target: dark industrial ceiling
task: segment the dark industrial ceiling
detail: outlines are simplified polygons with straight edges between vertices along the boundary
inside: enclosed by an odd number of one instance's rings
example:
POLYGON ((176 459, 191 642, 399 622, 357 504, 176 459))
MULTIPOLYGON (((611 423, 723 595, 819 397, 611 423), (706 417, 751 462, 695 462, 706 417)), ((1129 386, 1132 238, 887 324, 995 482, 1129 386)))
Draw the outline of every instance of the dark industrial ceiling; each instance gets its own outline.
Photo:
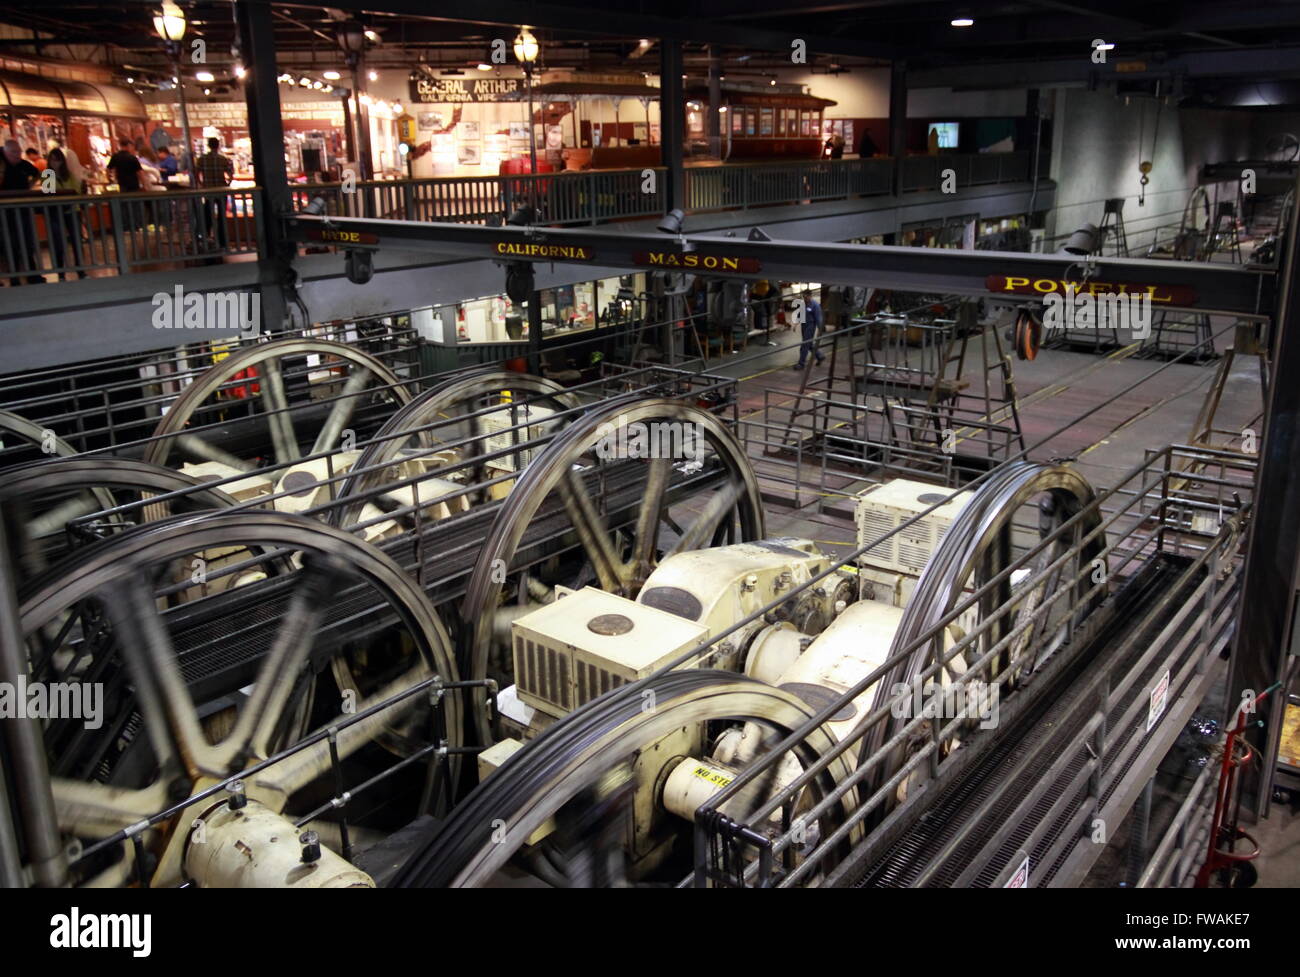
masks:
MULTIPOLYGON (((516 25, 526 20, 540 39, 546 68, 658 71, 658 38, 682 39, 687 70, 705 65, 710 44, 718 46, 726 69, 740 76, 789 65, 792 40, 805 40, 813 71, 848 71, 889 59, 905 59, 910 70, 944 69, 979 85, 987 66, 996 63, 1075 63, 1086 73, 1094 38, 1114 44, 1110 59, 1186 60, 1194 75, 1198 57, 1248 56, 1253 51, 1269 52, 1261 79, 1300 75, 1300 0, 1246 3, 1146 2, 1136 0, 1077 3, 1036 0, 997 2, 910 2, 903 0, 792 3, 779 0, 704 0, 637 4, 480 2, 431 4, 424 0, 377 0, 335 7, 273 3, 277 47, 286 63, 328 67, 340 60, 335 36, 341 22, 357 17, 379 38, 366 57, 376 67, 407 67, 422 61, 436 67, 463 67, 485 60, 493 38, 512 37, 516 25), (953 20, 965 17, 975 22, 967 27, 953 27, 953 20)), ((150 22, 155 5, 129 0, 113 4, 80 0, 50 0, 38 4, 0 5, 0 23, 20 29, 0 35, 0 50, 161 70, 166 63, 150 22)), ((213 61, 229 59, 234 36, 233 3, 228 0, 183 3, 194 35, 205 38, 213 61)))

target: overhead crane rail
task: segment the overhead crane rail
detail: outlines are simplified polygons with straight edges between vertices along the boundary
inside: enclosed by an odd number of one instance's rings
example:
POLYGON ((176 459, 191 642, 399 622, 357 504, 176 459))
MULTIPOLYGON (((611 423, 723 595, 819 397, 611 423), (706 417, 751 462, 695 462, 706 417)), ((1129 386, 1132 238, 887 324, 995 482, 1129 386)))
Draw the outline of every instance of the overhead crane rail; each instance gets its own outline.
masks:
POLYGON ((286 236, 297 243, 318 243, 346 230, 350 249, 365 250, 386 249, 486 259, 584 265, 646 271, 680 271, 724 277, 833 282, 837 284, 984 297, 1012 304, 1040 301, 1046 292, 1063 291, 1065 284, 1149 293, 1156 308, 1266 318, 1275 300, 1276 270, 1266 267, 1111 257, 1080 258, 1067 254, 1037 254, 746 239, 708 235, 673 235, 532 226, 480 227, 441 223, 293 215, 284 218, 286 236))

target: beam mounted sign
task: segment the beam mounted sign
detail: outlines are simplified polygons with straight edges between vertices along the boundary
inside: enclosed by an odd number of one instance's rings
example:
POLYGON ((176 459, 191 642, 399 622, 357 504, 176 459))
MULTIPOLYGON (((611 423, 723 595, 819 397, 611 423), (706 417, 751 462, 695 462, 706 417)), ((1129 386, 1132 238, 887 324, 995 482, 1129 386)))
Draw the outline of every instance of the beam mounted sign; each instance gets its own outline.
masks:
POLYGON ((762 267, 759 259, 707 254, 695 252, 655 252, 638 252, 633 255, 633 262, 638 265, 678 269, 746 273, 757 273, 762 267))
POLYGON ((309 228, 304 231, 304 236, 311 240, 340 245, 377 245, 381 242, 379 236, 373 233, 332 228, 309 228))
POLYGON ((584 246, 552 244, 540 244, 511 241, 503 241, 495 243, 494 250, 498 255, 521 259, 547 261, 588 261, 593 259, 593 249, 584 246))
POLYGON ((516 98, 522 90, 521 78, 446 77, 438 78, 421 77, 410 80, 409 89, 411 103, 430 104, 507 101, 516 98))
POLYGON ((1152 303, 1168 305, 1186 306, 1197 304, 1196 291, 1190 287, 1125 282, 1079 281, 991 275, 986 277, 986 287, 989 292, 1044 296, 1051 293, 1064 294, 1067 286, 1073 286, 1076 295, 1087 293, 1095 295, 1116 292, 1123 294, 1148 295, 1152 303))

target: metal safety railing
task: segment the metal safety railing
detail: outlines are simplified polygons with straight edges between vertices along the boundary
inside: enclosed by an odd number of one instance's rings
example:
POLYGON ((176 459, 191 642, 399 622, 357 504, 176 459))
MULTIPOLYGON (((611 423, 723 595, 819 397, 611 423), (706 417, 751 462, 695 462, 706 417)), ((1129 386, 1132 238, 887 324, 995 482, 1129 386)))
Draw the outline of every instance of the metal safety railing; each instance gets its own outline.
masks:
MULTIPOLYGON (((418 375, 418 336, 413 328, 399 324, 402 316, 381 316, 371 320, 325 323, 303 330, 290 330, 247 337, 237 335, 155 351, 0 377, 0 408, 41 424, 80 452, 132 443, 147 438, 171 405, 188 386, 223 359, 247 347, 287 338, 307 338, 345 343, 380 360, 400 377, 415 379, 418 375)), ((212 418, 232 413, 239 405, 235 397, 212 407, 212 418)), ((0 465, 13 463, 19 444, 0 445, 0 465)), ((223 392, 227 394, 240 383, 234 381, 223 392)), ((304 375, 307 370, 298 370, 293 375, 304 375)))
MULTIPOLYGON (((1000 699, 1000 728, 1010 727, 1112 622, 1118 593, 1158 561, 1173 561, 1168 591, 1181 597, 1176 604, 1155 600, 1128 606, 1133 634, 1142 635, 1089 692, 1096 710, 1080 712, 1079 754, 1061 755, 1064 743, 1033 758, 1047 764, 1027 797, 1013 781, 986 785, 979 813, 1001 812, 1002 827, 978 836, 974 820, 953 826, 934 853, 885 884, 1005 884, 1019 865, 997 859, 1032 807, 1041 817, 1016 839, 1045 867, 1058 868, 1089 818, 1107 804, 1144 744, 1141 731, 1152 677, 1167 673, 1169 702, 1188 689, 1230 637, 1240 585, 1236 563, 1254 457, 1183 445, 1160 449, 1032 545, 1011 547, 1014 557, 981 578, 947 581, 962 592, 954 607, 798 728, 775 742, 696 812, 696 868, 687 885, 786 887, 817 880, 834 885, 861 883, 916 827, 929 806, 992 749, 998 730, 976 730, 978 702, 1000 699), (820 756, 811 746, 827 722, 851 707, 861 720, 820 756), (943 696, 963 705, 951 713, 912 709, 916 693, 944 680, 953 677, 943 696), (900 687, 887 688, 865 709, 860 699, 918 654, 926 664, 900 687), (1029 686, 1016 688, 1017 672, 1043 650, 1034 643, 1049 638, 1059 643, 1029 686), (782 781, 777 769, 796 751, 804 757, 802 773, 782 781), (954 868, 951 855, 961 846, 979 857, 954 868), (1179 476, 1188 458, 1201 462, 1194 481, 1179 476), (827 788, 825 778, 833 763, 850 771, 827 788), (1234 497, 1219 510, 1218 483, 1227 483, 1234 497), (965 618, 978 609, 978 626, 965 618), (1043 628, 1054 612, 1059 623, 1043 628), (945 633, 961 638, 943 644, 945 633)), ((906 527, 900 526, 868 544, 864 560, 881 543, 906 527)), ((957 564, 936 569, 933 559, 926 573, 958 573, 957 564)))
POLYGON ((505 220, 520 207, 535 206, 540 223, 555 225, 584 224, 659 215, 665 212, 663 191, 665 171, 660 167, 631 170, 585 171, 473 177, 442 177, 386 181, 297 185, 291 188, 295 210, 301 210, 317 196, 326 200, 328 214, 347 217, 482 224, 505 220))
MULTIPOLYGON (((131 273, 264 253, 263 216, 257 206, 264 198, 259 187, 76 196, 34 194, 0 199, 0 264, 11 285, 34 283, 52 274, 61 277, 131 273)), ((316 196, 325 199, 327 214, 347 217, 485 224, 505 220, 523 206, 535 207, 539 224, 580 225, 659 216, 667 210, 665 167, 635 169, 302 184, 289 187, 293 208, 302 211, 316 196)), ((1030 153, 1003 154, 954 154, 921 157, 824 160, 686 167, 683 198, 686 211, 698 212, 887 195, 892 192, 897 162, 902 191, 939 190, 949 167, 955 171, 957 188, 1029 180, 1030 153)))
POLYGON ((892 188, 893 161, 887 157, 853 160, 804 161, 775 163, 737 164, 692 167, 685 170, 686 190, 685 198, 687 211, 722 210, 889 194, 892 188))
POLYGON ((240 255, 258 255, 263 237, 257 205, 259 187, 89 195, 38 194, 0 197, 0 274, 12 285, 44 281, 46 276, 85 277, 91 274, 119 274, 173 268, 240 255))

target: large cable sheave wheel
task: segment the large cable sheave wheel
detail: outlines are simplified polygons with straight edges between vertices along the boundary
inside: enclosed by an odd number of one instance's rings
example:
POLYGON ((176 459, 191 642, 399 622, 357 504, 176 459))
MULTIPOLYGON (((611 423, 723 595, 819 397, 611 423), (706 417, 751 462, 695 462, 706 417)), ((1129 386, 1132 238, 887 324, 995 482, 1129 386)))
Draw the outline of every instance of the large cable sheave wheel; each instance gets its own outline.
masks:
POLYGON ((1017 311, 1014 329, 1014 342, 1017 358, 1021 360, 1035 360, 1040 349, 1043 325, 1028 308, 1022 308, 1017 311))
POLYGON ((248 466, 200 433, 186 432, 187 427, 204 425, 225 411, 250 410, 254 413, 225 423, 227 428, 251 419, 266 429, 264 441, 278 463, 287 465, 303 457, 335 448, 362 402, 379 399, 399 408, 412 398, 397 376, 382 361, 347 344, 323 340, 297 338, 246 347, 226 357, 192 382, 172 405, 157 426, 146 449, 145 460, 161 466, 170 463, 177 448, 186 455, 202 461, 217 460, 242 469, 248 466), (286 379, 285 358, 320 357, 320 371, 347 368, 347 378, 329 382, 339 387, 312 438, 311 447, 304 452, 308 432, 296 430, 286 379), (215 403, 213 397, 229 398, 215 403))
MULTIPOLYGON (((316 710, 329 717, 343 717, 383 702, 434 674, 447 684, 458 677, 449 639, 425 593, 387 555, 348 533, 304 517, 254 510, 174 517, 114 536, 83 551, 29 583, 20 596, 20 619, 33 681, 79 685, 98 683, 103 691, 103 728, 90 739, 75 720, 47 722, 44 733, 59 828, 80 842, 106 837, 167 808, 170 803, 297 742, 307 730, 317 675, 329 657, 359 645, 391 659, 388 684, 371 694, 316 710)), ((254 784, 264 802, 280 806, 331 769, 330 745, 322 740, 259 773, 254 784)), ((419 712, 427 700, 410 696, 340 731, 335 742, 340 759, 356 754, 402 714, 419 712)), ((156 884, 174 883, 183 825, 173 820, 145 832, 156 884)), ((458 692, 451 692, 422 721, 453 750, 462 743, 463 706, 458 692)))
MULTIPOLYGON (((392 884, 399 887, 473 887, 486 885, 511 859, 540 826, 563 815, 566 805, 600 802, 600 786, 631 756, 681 726, 723 720, 754 723, 782 736, 815 714, 813 707, 788 692, 731 672, 688 669, 661 674, 638 684, 614 689, 564 718, 519 750, 457 807, 436 834, 401 870, 392 884), (645 708, 648 695, 655 706, 645 708)), ((835 738, 820 727, 798 746, 798 760, 806 766, 831 749, 835 738)), ((841 758, 836 759, 816 782, 819 794, 827 791, 847 773, 841 758)), ((837 806, 820 826, 824 836, 834 829, 845 813, 837 806)))
MULTIPOLYGON (((1084 477, 1066 467, 1019 461, 1006 465, 990 478, 963 508, 929 560, 904 611, 888 654, 895 657, 949 618, 968 593, 1001 574, 1014 560, 1013 521, 1022 507, 1038 498, 1040 537, 1044 538, 1083 510, 1087 513, 1070 537, 1079 541, 1101 524, 1101 513, 1090 505, 1096 496, 1084 477)), ((1012 688, 1017 677, 1031 671, 1040 661, 1016 660, 1014 656, 1030 647, 1055 646, 1068 630, 1071 622, 1087 614, 1101 599, 1100 593, 1087 597, 1088 585, 1061 583, 1105 555, 1105 536, 1099 533, 1078 549, 1075 559, 1021 597, 1021 613, 1031 614, 1050 593, 1071 585, 1076 592, 1055 604, 1055 616, 1046 616, 1033 627, 1033 639, 1017 641, 986 672, 1008 671, 1005 688, 1012 688)), ((877 684, 872 710, 885 706, 898 683, 912 683, 945 652, 942 641, 931 640, 918 647, 877 684)), ((860 764, 900 733, 911 717, 894 715, 867 732, 858 755, 860 764)), ((882 767, 877 767, 860 793, 865 798, 905 763, 906 747, 900 744, 882 767)), ((1012 599, 1012 582, 1005 577, 986 604, 991 608, 1007 605, 1012 599)), ((984 634, 979 650, 988 649, 1013 626, 1003 620, 984 634)), ((1046 549, 1037 562, 1042 566, 1066 551, 1069 541, 1063 540, 1046 549)), ((939 671, 945 684, 958 676, 951 670, 939 671)))
MULTIPOLYGON (((357 495, 393 479, 379 465, 400 461, 405 457, 434 454, 442 444, 455 445, 454 452, 459 458, 485 454, 490 421, 500 419, 501 426, 513 427, 516 413, 526 406, 539 406, 551 411, 578 407, 578 399, 558 384, 545 378, 499 370, 486 370, 456 377, 427 390, 400 408, 384 422, 353 465, 353 473, 342 482, 337 495, 342 498, 357 495), (396 436, 409 431, 409 437, 396 436)), ((356 523, 362 504, 344 504, 334 510, 332 518, 337 526, 356 523)), ((459 478, 471 486, 486 479, 482 461, 459 478)), ((516 432, 515 442, 530 441, 528 426, 516 432)), ((430 501, 432 495, 426 492, 422 501, 430 501)))
MULTIPOLYGON (((764 537, 764 515, 757 479, 742 446, 717 416, 668 398, 620 398, 572 422, 524 471, 499 509, 482 546, 462 604, 458 654, 466 679, 486 679, 492 660, 502 664, 509 654, 508 641, 497 640, 501 613, 520 613, 553 599, 555 585, 592 586, 633 599, 663 555, 764 537), (690 461, 666 457, 638 457, 622 449, 638 431, 685 431, 687 424, 700 456, 690 461), (693 511, 673 497, 692 490, 703 503, 693 511), (546 573, 567 554, 574 554, 567 572, 546 573), (526 553, 522 547, 527 533, 533 541, 526 553)), ((492 742, 485 707, 474 711, 480 743, 492 742)))
POLYGON ((134 509, 125 517, 108 518, 97 530, 116 531, 134 524, 160 519, 179 511, 232 508, 237 502, 222 491, 186 474, 144 462, 100 456, 71 456, 27 464, 0 471, 0 507, 6 522, 6 536, 22 574, 18 583, 62 558, 68 550, 68 529, 73 522, 126 503, 178 492, 185 494, 134 509))

